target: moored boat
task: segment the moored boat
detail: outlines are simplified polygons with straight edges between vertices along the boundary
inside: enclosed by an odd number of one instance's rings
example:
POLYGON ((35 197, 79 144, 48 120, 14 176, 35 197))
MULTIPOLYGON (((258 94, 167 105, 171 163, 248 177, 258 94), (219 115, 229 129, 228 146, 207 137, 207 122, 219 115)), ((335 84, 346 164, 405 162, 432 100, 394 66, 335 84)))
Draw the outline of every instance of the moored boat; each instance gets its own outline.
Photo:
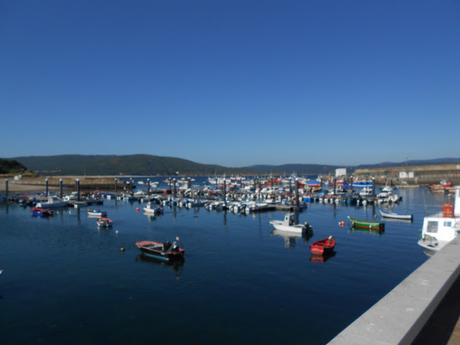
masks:
POLYGON ((383 222, 379 222, 366 220, 361 220, 353 218, 349 216, 347 217, 350 221, 353 228, 368 230, 377 231, 384 231, 384 224, 383 222))
POLYGON ((68 205, 68 203, 62 200, 56 196, 49 196, 47 202, 40 202, 36 204, 36 208, 51 209, 67 207, 68 205))
POLYGON ((54 212, 51 210, 43 208, 38 207, 34 207, 32 210, 32 215, 36 217, 49 217, 54 215, 54 212))
POLYGON ((171 261, 184 259, 185 251, 180 245, 180 241, 178 237, 176 237, 176 240, 172 242, 141 241, 136 242, 136 246, 140 249, 143 254, 149 257, 157 259, 163 261, 171 261))
POLYGON ((98 227, 101 228, 108 228, 112 227, 113 223, 113 221, 109 218, 105 217, 101 217, 96 220, 96 222, 98 227))
POLYGON ((312 230, 312 229, 311 225, 306 222, 302 224, 296 222, 296 215, 293 213, 287 213, 282 221, 278 220, 274 220, 270 221, 270 224, 277 230, 294 233, 301 234, 312 230))
POLYGON ((325 239, 315 242, 314 243, 310 245, 310 250, 313 255, 327 255, 333 252, 336 244, 336 240, 332 237, 334 236, 330 236, 325 239))
POLYGON ((107 212, 100 210, 94 209, 92 210, 88 210, 88 217, 107 217, 107 212))
POLYGON ((423 223, 421 238, 418 242, 420 246, 427 250, 429 255, 440 250, 447 244, 457 237, 460 230, 460 187, 457 187, 455 194, 455 205, 451 203, 447 203, 443 205, 442 212, 440 213, 425 217, 423 223))
POLYGON ((411 214, 403 215, 405 214, 400 214, 392 212, 385 212, 381 210, 379 210, 380 213, 383 218, 395 219, 400 220, 412 221, 413 219, 413 215, 411 214))

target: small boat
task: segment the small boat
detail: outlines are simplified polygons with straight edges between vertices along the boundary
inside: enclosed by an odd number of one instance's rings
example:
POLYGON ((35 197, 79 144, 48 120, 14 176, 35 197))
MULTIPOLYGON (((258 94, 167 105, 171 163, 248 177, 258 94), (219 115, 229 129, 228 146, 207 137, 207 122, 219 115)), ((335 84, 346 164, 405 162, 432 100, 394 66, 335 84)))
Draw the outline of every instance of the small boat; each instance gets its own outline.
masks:
POLYGON ((172 242, 166 242, 144 241, 140 241, 136 242, 136 246, 140 249, 143 255, 163 261, 169 262, 170 261, 179 260, 183 259, 185 254, 185 250, 180 246, 180 241, 178 237, 176 237, 176 240, 172 242))
POLYGON ((313 255, 327 255, 334 251, 335 246, 336 244, 336 240, 331 236, 328 237, 328 238, 315 242, 314 243, 310 245, 310 250, 313 255))
POLYGON ((411 214, 406 215, 394 213, 395 212, 385 212, 381 210, 379 210, 380 213, 383 218, 387 218, 401 220, 405 220, 412 221, 413 219, 413 215, 411 214))
POLYGON ((103 217, 107 217, 107 212, 100 210, 93 209, 88 211, 88 217, 99 217, 97 218, 103 217))
POLYGON ((286 232, 290 232, 300 234, 307 232, 312 230, 312 227, 306 222, 303 224, 297 224, 296 221, 297 216, 293 213, 290 213, 286 214, 283 221, 278 220, 274 220, 270 221, 270 224, 277 230, 286 232))
POLYGON ((54 215, 54 212, 51 210, 43 208, 38 207, 34 207, 32 210, 32 215, 35 217, 49 217, 54 215))
POLYGON ((50 209, 67 207, 68 205, 69 204, 56 196, 49 196, 47 202, 41 202, 37 203, 36 207, 50 209))
POLYGON ((371 221, 365 220, 361 220, 350 217, 348 217, 351 223, 353 228, 369 230, 380 231, 384 231, 384 223, 382 222, 371 221))
POLYGON ((101 217, 96 220, 96 222, 98 227, 101 228, 108 228, 112 227, 113 222, 112 221, 110 218, 105 217, 101 217))
POLYGON ((155 216, 163 214, 163 208, 159 207, 154 207, 152 203, 150 202, 148 202, 146 206, 146 207, 143 208, 143 210, 145 214, 155 216))

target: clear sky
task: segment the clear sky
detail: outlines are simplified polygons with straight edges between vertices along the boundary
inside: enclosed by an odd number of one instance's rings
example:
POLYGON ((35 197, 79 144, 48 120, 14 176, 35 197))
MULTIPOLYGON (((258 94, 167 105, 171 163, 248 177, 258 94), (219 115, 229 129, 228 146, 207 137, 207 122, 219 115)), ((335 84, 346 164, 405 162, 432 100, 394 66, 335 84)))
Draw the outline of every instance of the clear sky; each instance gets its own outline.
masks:
POLYGON ((271 1, 229 0, 96 1, 0 0, 0 156, 81 153, 119 154, 142 153, 181 157, 201 162, 236 166, 249 164, 314 163, 349 164, 460 156, 460 2, 456 0, 374 0, 287 0, 271 1))

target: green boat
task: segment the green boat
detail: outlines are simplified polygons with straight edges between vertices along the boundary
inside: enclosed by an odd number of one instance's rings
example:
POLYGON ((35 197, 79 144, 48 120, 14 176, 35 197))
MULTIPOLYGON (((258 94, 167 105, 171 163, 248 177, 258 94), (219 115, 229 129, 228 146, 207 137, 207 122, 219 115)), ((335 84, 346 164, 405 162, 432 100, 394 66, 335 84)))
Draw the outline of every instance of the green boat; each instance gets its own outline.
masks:
POLYGON ((384 223, 382 222, 363 220, 356 219, 349 216, 347 217, 350 221, 353 228, 360 229, 376 231, 384 231, 384 223))

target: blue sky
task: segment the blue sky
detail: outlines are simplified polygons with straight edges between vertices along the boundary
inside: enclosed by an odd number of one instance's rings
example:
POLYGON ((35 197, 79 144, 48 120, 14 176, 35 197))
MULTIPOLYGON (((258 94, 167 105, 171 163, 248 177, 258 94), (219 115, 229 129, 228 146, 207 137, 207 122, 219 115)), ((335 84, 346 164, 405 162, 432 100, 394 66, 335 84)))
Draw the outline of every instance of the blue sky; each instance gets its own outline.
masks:
POLYGON ((16 1, 0 1, 0 121, 1 135, 0 156, 76 153, 122 154, 145 153, 186 158, 201 162, 236 166, 249 164, 314 163, 352 164, 443 157, 459 157, 460 105, 460 3, 456 1, 368 1, 321 0, 245 1, 189 1, 82 1, 16 1))

